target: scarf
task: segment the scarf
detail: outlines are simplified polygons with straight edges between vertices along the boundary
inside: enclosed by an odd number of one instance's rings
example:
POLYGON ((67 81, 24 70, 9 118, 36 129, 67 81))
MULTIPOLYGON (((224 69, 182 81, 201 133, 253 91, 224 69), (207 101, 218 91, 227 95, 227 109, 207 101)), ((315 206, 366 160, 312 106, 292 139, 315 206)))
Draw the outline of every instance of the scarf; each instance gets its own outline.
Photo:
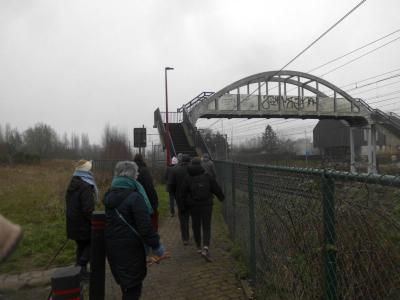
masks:
POLYGON ((111 186, 113 188, 123 188, 127 189, 127 188, 131 189, 135 189, 144 199, 149 215, 153 215, 153 209, 151 205, 147 195, 143 187, 139 182, 132 178, 124 176, 115 176, 112 181, 111 186))
POLYGON ((91 172, 87 171, 75 171, 73 175, 74 176, 80 177, 83 181, 93 186, 95 193, 96 198, 95 201, 97 203, 99 202, 98 191, 97 184, 96 186, 95 180, 91 172))

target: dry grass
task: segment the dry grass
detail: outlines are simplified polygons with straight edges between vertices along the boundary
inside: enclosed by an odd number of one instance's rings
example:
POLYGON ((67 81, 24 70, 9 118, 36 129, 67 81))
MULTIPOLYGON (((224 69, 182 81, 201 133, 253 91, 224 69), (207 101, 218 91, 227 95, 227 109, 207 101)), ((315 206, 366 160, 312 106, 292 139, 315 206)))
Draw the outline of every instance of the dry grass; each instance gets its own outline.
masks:
MULTIPOLYGON (((8 261, 0 266, 0 272, 18 273, 36 269, 43 269, 66 239, 65 218, 65 192, 74 169, 74 161, 63 160, 44 161, 38 165, 0 166, 0 212, 6 217, 22 226, 24 231, 24 237, 17 250, 8 261)), ((74 263, 74 243, 70 240, 66 247, 57 258, 53 265, 64 265, 74 263)))
MULTIPOLYGON (((74 169, 74 161, 68 160, 48 160, 35 165, 0 166, 0 213, 14 222, 20 224, 24 231, 24 237, 16 252, 12 255, 10 259, 0 266, 0 273, 19 273, 37 269, 43 269, 66 240, 65 215, 65 192, 74 169)), ((75 245, 73 241, 68 241, 66 248, 58 256, 51 266, 62 266, 74 263, 74 253, 75 245)), ((99 188, 99 196, 102 197, 110 185, 111 179, 110 172, 103 173, 95 172, 96 181, 99 188)), ((156 186, 160 199, 160 215, 164 217, 167 213, 167 196, 164 186, 156 186)), ((99 203, 97 210, 104 210, 103 206, 99 203)))

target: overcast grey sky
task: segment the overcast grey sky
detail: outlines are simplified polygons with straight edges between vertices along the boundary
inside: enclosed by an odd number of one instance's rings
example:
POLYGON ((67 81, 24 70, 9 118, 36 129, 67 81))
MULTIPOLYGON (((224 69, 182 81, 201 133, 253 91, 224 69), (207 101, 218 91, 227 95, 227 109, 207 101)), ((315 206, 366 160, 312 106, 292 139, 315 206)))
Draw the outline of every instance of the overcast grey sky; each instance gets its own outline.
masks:
MULTIPOLYGON (((9 123, 22 131, 40 121, 49 124, 59 133, 88 133, 92 142, 99 142, 105 123, 116 126, 128 132, 143 124, 150 129, 153 123, 153 112, 158 106, 164 111, 164 66, 176 67, 169 74, 170 110, 174 110, 203 91, 216 91, 241 78, 255 73, 279 69, 360 1, 350 0, 261 1, 207 0, 200 1, 180 0, 124 1, 86 0, 0 0, 0 124, 9 123)), ((400 0, 368 0, 360 8, 288 68, 305 72, 318 65, 400 28, 400 0)), ((339 86, 351 82, 400 68, 400 40, 324 78, 339 86)), ((376 89, 375 95, 383 91, 376 89)), ((312 74, 320 75, 322 70, 312 74)))

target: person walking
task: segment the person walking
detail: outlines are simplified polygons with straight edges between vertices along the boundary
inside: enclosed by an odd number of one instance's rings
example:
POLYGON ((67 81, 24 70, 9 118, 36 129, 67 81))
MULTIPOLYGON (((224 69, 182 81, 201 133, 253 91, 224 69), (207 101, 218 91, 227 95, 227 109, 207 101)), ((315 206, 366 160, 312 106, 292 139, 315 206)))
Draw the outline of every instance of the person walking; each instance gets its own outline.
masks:
POLYGON ((107 258, 114 278, 121 288, 123 300, 135 300, 140 298, 142 288, 142 284, 147 272, 146 261, 146 256, 150 248, 159 260, 167 257, 164 246, 160 242, 160 238, 157 232, 153 228, 150 217, 153 213, 153 209, 142 185, 136 180, 138 175, 138 167, 136 163, 131 161, 121 161, 116 165, 111 187, 106 193, 104 197, 104 201, 106 218, 105 237, 107 258))
POLYGON ((207 173, 214 179, 216 179, 216 171, 215 166, 211 159, 210 158, 209 154, 205 153, 203 156, 201 163, 201 165, 205 171, 207 173))
POLYGON ((81 267, 81 278, 85 280, 90 276, 87 270, 87 265, 90 260, 91 223, 91 215, 94 210, 98 195, 98 190, 93 176, 90 171, 92 167, 91 161, 83 160, 79 160, 77 164, 66 193, 66 218, 67 238, 75 241, 76 245, 76 265, 81 267))
POLYGON ((170 181, 170 176, 172 176, 172 172, 174 167, 178 164, 178 159, 175 157, 173 157, 171 161, 171 163, 166 169, 165 175, 166 189, 169 195, 169 200, 170 216, 173 217, 175 216, 175 191, 174 191, 169 183, 170 181))
POLYGON ((170 189, 174 192, 177 205, 178 209, 178 215, 180 224, 181 236, 183 245, 188 245, 190 236, 189 231, 189 223, 190 215, 189 211, 184 208, 183 203, 183 199, 181 193, 181 188, 185 178, 188 174, 187 173, 187 169, 190 162, 190 157, 186 154, 182 156, 182 162, 177 165, 172 171, 169 177, 169 183, 170 189))
POLYGON ((194 158, 191 163, 191 165, 187 168, 188 176, 186 177, 182 186, 182 195, 184 208, 191 212, 193 234, 197 248, 198 253, 200 253, 205 260, 211 262, 212 260, 209 251, 211 232, 211 223, 213 204, 213 194, 217 196, 220 201, 223 201, 225 197, 222 190, 215 179, 210 176, 210 174, 206 173, 201 164, 201 160, 198 158, 194 158))
POLYGON ((137 180, 143 187, 147 195, 153 210, 153 214, 151 216, 152 223, 155 231, 158 231, 158 196, 153 183, 153 179, 147 166, 142 155, 137 153, 134 158, 134 162, 136 163, 139 169, 138 172, 138 176, 137 180))

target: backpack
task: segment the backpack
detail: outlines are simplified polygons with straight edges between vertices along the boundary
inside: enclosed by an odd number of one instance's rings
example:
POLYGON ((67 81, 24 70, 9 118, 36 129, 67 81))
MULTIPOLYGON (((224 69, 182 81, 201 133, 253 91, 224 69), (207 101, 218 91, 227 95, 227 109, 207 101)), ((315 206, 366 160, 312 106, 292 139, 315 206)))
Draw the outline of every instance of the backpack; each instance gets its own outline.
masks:
POLYGON ((207 201, 212 197, 210 181, 207 174, 202 174, 198 175, 191 178, 190 191, 191 197, 194 202, 203 202, 207 201))

